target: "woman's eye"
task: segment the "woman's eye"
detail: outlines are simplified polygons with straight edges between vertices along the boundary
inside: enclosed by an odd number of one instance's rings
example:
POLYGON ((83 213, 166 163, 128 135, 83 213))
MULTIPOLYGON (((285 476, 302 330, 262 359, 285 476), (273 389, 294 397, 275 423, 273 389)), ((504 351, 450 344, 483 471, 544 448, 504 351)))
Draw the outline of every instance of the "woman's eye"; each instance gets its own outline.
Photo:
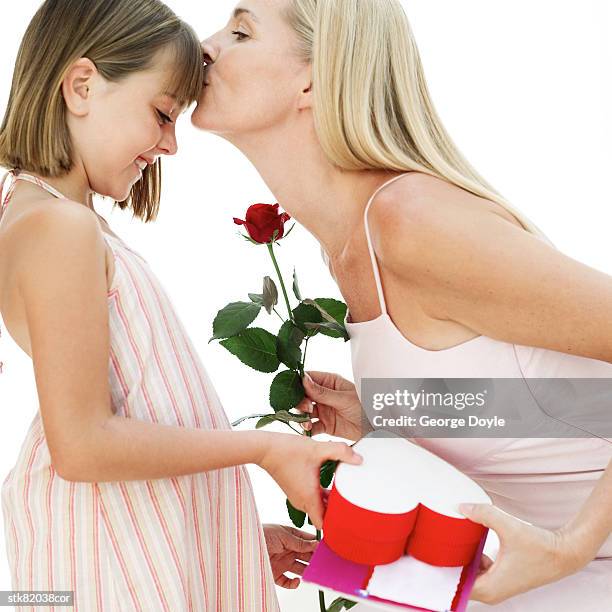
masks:
POLYGON ((232 31, 231 34, 236 36, 239 41, 245 40, 245 39, 249 38, 249 36, 243 32, 239 31, 232 31))
POLYGON ((173 123, 172 119, 167 115, 158 110, 157 109, 157 113, 159 118, 162 122, 163 124, 172 123, 173 123))

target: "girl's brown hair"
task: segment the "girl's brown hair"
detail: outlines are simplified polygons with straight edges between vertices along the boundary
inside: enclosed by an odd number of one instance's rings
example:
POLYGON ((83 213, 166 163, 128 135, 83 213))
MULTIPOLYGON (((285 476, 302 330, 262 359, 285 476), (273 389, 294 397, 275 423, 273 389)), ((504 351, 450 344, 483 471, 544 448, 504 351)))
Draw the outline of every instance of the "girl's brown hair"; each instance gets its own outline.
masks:
MULTIPOLYGON (((72 64, 81 57, 90 58, 105 79, 116 82, 135 72, 148 69, 156 53, 169 46, 173 49, 175 70, 166 90, 175 96, 180 107, 189 104, 199 98, 203 77, 202 51, 196 33, 159 0, 46 0, 35 14, 26 31, 18 51, 7 108, 0 130, 0 165, 49 177, 57 177, 68 173, 73 168, 73 149, 66 119, 66 107, 61 90, 62 81, 72 64)), ((134 185, 127 199, 116 204, 122 209, 131 208, 134 216, 147 222, 156 218, 159 206, 161 179, 161 163, 158 158, 156 164, 145 169, 141 180, 134 185)))

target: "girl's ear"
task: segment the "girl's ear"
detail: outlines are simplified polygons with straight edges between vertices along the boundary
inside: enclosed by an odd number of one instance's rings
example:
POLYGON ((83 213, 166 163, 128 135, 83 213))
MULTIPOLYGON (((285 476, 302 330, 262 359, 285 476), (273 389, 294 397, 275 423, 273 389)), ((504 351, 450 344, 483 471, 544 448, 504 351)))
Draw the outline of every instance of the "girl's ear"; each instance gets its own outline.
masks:
POLYGON ((310 64, 304 69, 301 89, 298 100, 298 110, 302 110, 311 109, 313 105, 312 96, 312 68, 310 64))
POLYGON ((66 74, 62 82, 62 93, 69 112, 77 116, 85 116, 89 111, 91 96, 91 88, 93 84, 94 77, 98 74, 97 68, 93 62, 87 58, 80 58, 74 62, 66 74))

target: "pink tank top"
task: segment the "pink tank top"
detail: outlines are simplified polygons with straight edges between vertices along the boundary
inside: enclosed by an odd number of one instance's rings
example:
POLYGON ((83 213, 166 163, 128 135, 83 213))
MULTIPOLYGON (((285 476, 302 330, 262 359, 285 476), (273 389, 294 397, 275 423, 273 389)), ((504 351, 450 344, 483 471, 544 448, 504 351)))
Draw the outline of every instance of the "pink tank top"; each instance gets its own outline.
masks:
MULTIPOLYGON (((595 438, 411 438, 414 442, 442 457, 475 479, 489 494, 497 506, 519 518, 546 528, 560 527, 578 512, 612 458, 612 441, 595 438)), ((345 316, 345 325, 350 337, 352 366, 357 392, 361 398, 361 379, 368 378, 584 378, 612 377, 612 363, 541 348, 514 344, 481 335, 447 349, 431 350, 420 347, 408 340, 396 326, 387 310, 378 264, 371 240, 367 217, 370 206, 380 191, 405 175, 400 175, 386 182, 374 192, 365 209, 364 225, 381 311, 376 319, 360 322, 350 322, 350 312, 345 316)), ((599 556, 612 557, 612 535, 599 552, 599 556)))

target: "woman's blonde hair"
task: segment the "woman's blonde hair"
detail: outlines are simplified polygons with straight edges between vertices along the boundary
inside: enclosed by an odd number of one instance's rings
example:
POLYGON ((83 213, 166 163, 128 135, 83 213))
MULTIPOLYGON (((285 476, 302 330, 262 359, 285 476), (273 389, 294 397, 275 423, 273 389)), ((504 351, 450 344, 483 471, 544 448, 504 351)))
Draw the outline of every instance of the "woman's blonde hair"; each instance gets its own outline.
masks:
POLYGON ((476 195, 497 202, 516 216, 526 229, 552 244, 542 231, 522 213, 511 205, 474 170, 450 138, 437 114, 429 94, 419 53, 410 25, 401 4, 396 0, 290 0, 286 18, 298 37, 298 52, 303 61, 312 64, 315 126, 323 150, 332 163, 346 170, 383 169, 398 171, 418 171, 443 179, 476 195))
MULTIPOLYGON (((59 177, 73 169, 74 153, 66 118, 66 108, 61 89, 62 82, 71 65, 81 57, 89 58, 103 77, 115 83, 131 74, 149 68, 156 53, 167 47, 173 50, 175 71, 165 90, 175 95, 180 107, 199 98, 203 77, 202 51, 196 33, 159 0, 46 0, 40 7, 29 24, 18 51, 7 108, 0 131, 0 165, 34 173, 46 177, 59 177)), ((145 169, 141 180, 134 185, 128 198, 116 204, 122 209, 131 208, 133 215, 147 222, 156 218, 159 206, 161 182, 161 164, 159 158, 156 164, 145 169)))

